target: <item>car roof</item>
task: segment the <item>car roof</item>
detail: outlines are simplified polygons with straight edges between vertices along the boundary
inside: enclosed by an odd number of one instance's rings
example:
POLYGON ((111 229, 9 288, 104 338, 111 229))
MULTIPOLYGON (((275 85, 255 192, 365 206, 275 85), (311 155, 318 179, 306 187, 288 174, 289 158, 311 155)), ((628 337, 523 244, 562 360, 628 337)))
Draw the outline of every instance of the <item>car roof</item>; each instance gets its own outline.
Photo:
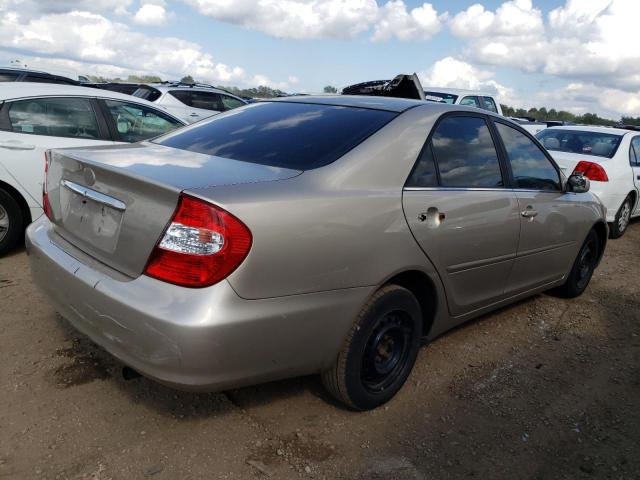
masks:
POLYGON ((212 86, 194 85, 183 84, 161 83, 147 83, 145 84, 140 84, 140 88, 149 87, 154 88, 158 90, 164 91, 172 89, 178 90, 197 91, 220 93, 228 94, 234 96, 238 96, 234 94, 223 89, 220 89, 212 86))
POLYGON ((261 100, 262 101, 327 105, 362 108, 390 111, 399 113, 419 105, 433 104, 433 102, 400 98, 377 96, 355 95, 306 95, 304 96, 295 96, 283 97, 261 100))
POLYGON ((429 92, 449 94, 458 95, 467 95, 484 96, 495 97, 496 95, 487 92, 463 89, 450 88, 430 87, 423 87, 425 92, 429 92))
POLYGON ((628 130, 620 129, 614 127, 594 126, 572 125, 566 126, 555 126, 547 128, 553 130, 565 130, 578 131, 600 133, 604 133, 614 135, 622 136, 632 131, 628 130))
POLYGON ((178 118, 164 109, 153 103, 143 99, 120 93, 102 89, 70 85, 29 82, 0 82, 0 102, 5 101, 26 98, 49 96, 68 96, 89 97, 104 98, 127 101, 131 103, 141 104, 160 111, 176 120, 178 118))

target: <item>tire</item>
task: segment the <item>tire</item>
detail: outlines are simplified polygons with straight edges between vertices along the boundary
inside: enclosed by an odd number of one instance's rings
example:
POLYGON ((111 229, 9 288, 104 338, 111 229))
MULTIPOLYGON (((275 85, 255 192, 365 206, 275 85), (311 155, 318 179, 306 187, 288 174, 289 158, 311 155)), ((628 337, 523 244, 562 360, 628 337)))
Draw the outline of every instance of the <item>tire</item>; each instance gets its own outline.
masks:
POLYGON ((14 248, 19 241, 23 237, 25 226, 25 222, 24 215, 16 199, 5 190, 0 189, 0 256, 4 255, 14 248))
POLYGON ((389 401, 399 390, 405 382, 413 367, 419 350, 422 333, 422 319, 420 306, 414 295, 407 289, 393 284, 380 289, 361 310, 353 325, 333 366, 321 374, 323 384, 332 396, 355 410, 367 410, 375 408, 389 401))
POLYGON ((609 238, 614 239, 620 238, 626 231, 631 217, 631 211, 633 207, 632 197, 629 195, 624 201, 621 206, 616 215, 614 222, 609 224, 610 227, 609 232, 609 238))
POLYGON ((587 236, 580 250, 565 284, 555 290, 558 295, 567 298, 574 298, 580 296, 587 288, 599 259, 601 245, 597 233, 592 229, 587 236))

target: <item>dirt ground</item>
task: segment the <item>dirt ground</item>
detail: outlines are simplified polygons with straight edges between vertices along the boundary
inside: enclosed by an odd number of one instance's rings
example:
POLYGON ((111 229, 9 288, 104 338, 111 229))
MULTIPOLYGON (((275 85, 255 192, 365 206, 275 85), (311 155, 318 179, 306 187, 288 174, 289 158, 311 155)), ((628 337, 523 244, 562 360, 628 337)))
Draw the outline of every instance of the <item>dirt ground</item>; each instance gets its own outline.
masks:
POLYGON ((569 302, 544 294, 481 318, 449 333, 422 349, 413 373, 401 393, 385 407, 366 413, 349 412, 328 399, 315 376, 215 394, 196 394, 174 391, 142 378, 122 380, 120 363, 78 334, 58 316, 31 284, 26 254, 22 250, 0 260, 0 479, 222 479, 285 478, 381 480, 478 479, 640 479, 640 222, 635 222, 623 239, 610 242, 604 260, 585 295, 569 302))

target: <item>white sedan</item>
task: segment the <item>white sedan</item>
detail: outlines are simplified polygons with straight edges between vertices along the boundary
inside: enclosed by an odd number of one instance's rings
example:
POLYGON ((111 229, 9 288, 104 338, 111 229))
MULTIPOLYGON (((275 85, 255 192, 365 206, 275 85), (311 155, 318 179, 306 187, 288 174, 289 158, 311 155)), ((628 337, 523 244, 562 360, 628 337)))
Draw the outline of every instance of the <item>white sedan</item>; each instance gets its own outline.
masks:
POLYGON ((27 225, 42 214, 42 186, 44 175, 44 153, 46 149, 104 145, 135 142, 147 139, 185 125, 185 123, 152 103, 130 96, 104 90, 74 86, 39 83, 19 83, 13 82, 0 84, 0 255, 4 254, 19 242, 27 225))
POLYGON ((550 127, 535 135, 550 153, 567 176, 573 173, 583 173, 591 182, 591 191, 596 193, 607 209, 607 220, 610 226, 610 238, 618 238, 624 234, 631 218, 640 216, 639 194, 640 190, 640 131, 620 128, 576 126, 550 127))

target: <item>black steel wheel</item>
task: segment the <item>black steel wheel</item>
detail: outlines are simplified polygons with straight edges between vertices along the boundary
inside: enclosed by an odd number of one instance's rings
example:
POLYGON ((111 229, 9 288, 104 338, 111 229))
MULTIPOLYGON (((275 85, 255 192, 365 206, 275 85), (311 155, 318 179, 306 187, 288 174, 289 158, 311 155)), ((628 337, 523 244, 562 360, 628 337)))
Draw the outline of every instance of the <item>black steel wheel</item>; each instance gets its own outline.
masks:
POLYGON ((592 277, 600 257, 601 242, 595 230, 591 230, 587 236, 580 250, 569 275, 564 285, 555 290, 557 293, 564 297, 571 298, 577 297, 583 293, 587 287, 592 277))
POLYGON ((393 284, 380 289, 362 309, 343 345, 333 366, 322 374, 323 383, 329 392, 340 401, 357 410, 366 410, 374 408, 390 400, 404 384, 414 365, 419 348, 422 331, 422 321, 420 305, 414 295, 407 289, 393 284))

